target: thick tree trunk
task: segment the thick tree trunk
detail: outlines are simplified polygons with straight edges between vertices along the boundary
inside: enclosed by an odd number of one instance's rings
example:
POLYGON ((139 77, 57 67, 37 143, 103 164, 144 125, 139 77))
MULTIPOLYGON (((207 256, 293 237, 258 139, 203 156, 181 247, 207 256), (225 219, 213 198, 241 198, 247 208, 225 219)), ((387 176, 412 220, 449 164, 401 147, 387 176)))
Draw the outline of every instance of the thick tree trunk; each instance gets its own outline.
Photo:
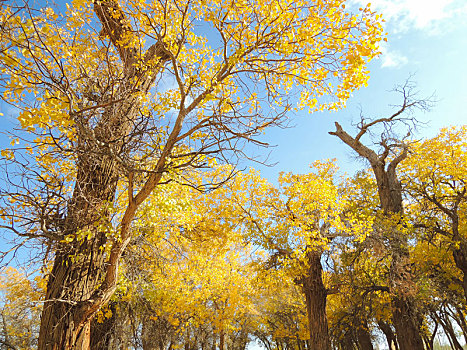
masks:
POLYGON ((83 321, 79 312, 79 308, 92 294, 99 284, 101 277, 102 255, 98 253, 100 245, 98 238, 90 241, 86 241, 81 244, 77 254, 72 251, 64 250, 57 253, 47 289, 46 300, 42 314, 38 349, 43 350, 48 349, 52 350, 65 349, 89 349, 90 320, 83 321))
POLYGON ((108 208, 114 202, 119 174, 120 157, 125 153, 122 146, 134 126, 133 122, 137 115, 140 102, 135 92, 146 93, 153 84, 157 74, 148 66, 148 70, 136 70, 135 61, 151 62, 154 57, 160 57, 158 68, 168 59, 157 43, 151 46, 142 57, 135 47, 120 46, 120 41, 131 28, 122 20, 125 16, 114 1, 94 1, 94 10, 111 42, 117 49, 124 64, 123 77, 114 87, 115 93, 109 100, 96 125, 89 125, 80 114, 74 116, 77 120, 84 119, 77 129, 78 137, 76 146, 77 162, 77 174, 73 196, 68 206, 63 228, 63 236, 73 238, 71 243, 60 243, 56 251, 54 264, 48 282, 45 302, 42 314, 38 346, 38 350, 90 349, 90 328, 92 319, 101 306, 109 300, 116 286, 117 272, 120 257, 129 239, 129 228, 137 208, 159 182, 166 157, 172 148, 181 127, 178 123, 172 132, 170 142, 157 164, 156 175, 151 175, 144 187, 137 195, 138 199, 131 198, 120 224, 120 241, 114 241, 110 253, 106 253, 103 247, 107 242, 107 233, 98 228, 111 226, 108 208), (114 19, 117 12, 120 20, 114 19))
POLYGON ((368 327, 365 321, 364 324, 360 325, 357 330, 357 337, 359 350, 374 350, 371 339, 371 336, 368 330, 368 327))
POLYGON ((307 313, 309 325, 310 337, 310 350, 330 350, 330 340, 328 332, 328 323, 326 313, 326 306, 327 292, 322 280, 321 252, 309 251, 307 255, 309 267, 307 276, 303 276, 303 288, 306 300, 307 313))
POLYGON ((419 324, 417 315, 413 314, 414 307, 410 299, 399 296, 395 296, 392 301, 394 325, 395 326, 398 343, 401 350, 424 349, 423 341, 419 331, 419 324))
POLYGON ((91 255, 95 247, 97 252, 100 245, 97 240, 82 243, 79 253, 80 264, 73 260, 74 254, 66 250, 57 253, 47 289, 45 306, 42 313, 38 349, 42 350, 77 349, 89 349, 90 333, 90 320, 82 321, 81 316, 78 312, 80 303, 87 300, 98 285, 101 277, 99 272, 102 262, 100 254, 91 255))
POLYGON ((396 332, 398 342, 400 350, 424 350, 423 340, 420 331, 421 325, 415 304, 414 297, 416 287, 413 281, 413 277, 411 273, 410 264, 410 258, 407 249, 407 243, 405 240, 396 238, 392 243, 392 260, 390 272, 391 276, 391 290, 393 294, 392 305, 392 314, 393 322, 396 332))
POLYGON ((106 233, 98 230, 98 226, 109 220, 107 207, 108 202, 112 203, 115 195, 118 178, 114 170, 116 165, 106 157, 98 158, 94 155, 82 154, 78 160, 78 167, 77 180, 67 216, 64 222, 64 234, 73 240, 69 243, 61 243, 56 253, 53 267, 48 282, 45 302, 42 314, 38 346, 38 350, 88 349, 90 342, 90 319, 83 319, 83 311, 88 301, 102 281, 103 271, 104 252, 101 248, 106 242, 106 233))

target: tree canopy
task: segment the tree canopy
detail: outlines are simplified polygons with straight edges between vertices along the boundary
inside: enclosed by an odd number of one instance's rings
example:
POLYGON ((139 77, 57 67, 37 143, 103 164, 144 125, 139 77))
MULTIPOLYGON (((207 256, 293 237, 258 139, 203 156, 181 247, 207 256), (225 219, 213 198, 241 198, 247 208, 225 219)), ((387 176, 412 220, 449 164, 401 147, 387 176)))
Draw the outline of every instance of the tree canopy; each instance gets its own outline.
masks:
POLYGON ((370 164, 354 176, 340 173, 337 160, 315 161, 307 174, 282 173, 276 183, 270 183, 257 171, 237 168, 239 161, 256 159, 249 146, 269 146, 260 138, 267 128, 285 126, 295 113, 341 109, 354 91, 368 82, 368 63, 379 54, 383 33, 381 16, 368 7, 350 10, 345 0, 267 1, 170 0, 162 1, 75 0, 70 3, 38 7, 28 2, 2 3, 0 10, 0 92, 3 103, 13 105, 18 128, 11 131, 11 146, 2 149, 1 228, 20 246, 34 242, 39 259, 31 276, 11 267, 0 273, 1 347, 12 349, 188 349, 244 349, 255 339, 268 349, 372 349, 378 335, 400 350, 434 348, 436 332, 441 328, 453 347, 460 350, 459 330, 467 340, 465 313, 467 289, 467 248, 465 226, 465 127, 444 129, 434 138, 417 140, 397 136, 394 129, 412 124, 410 111, 429 107, 429 101, 416 100, 408 83, 401 88, 403 103, 392 116, 361 120, 353 133, 336 123, 336 130, 330 132, 370 164), (367 140, 379 126, 384 130, 378 139, 367 140))

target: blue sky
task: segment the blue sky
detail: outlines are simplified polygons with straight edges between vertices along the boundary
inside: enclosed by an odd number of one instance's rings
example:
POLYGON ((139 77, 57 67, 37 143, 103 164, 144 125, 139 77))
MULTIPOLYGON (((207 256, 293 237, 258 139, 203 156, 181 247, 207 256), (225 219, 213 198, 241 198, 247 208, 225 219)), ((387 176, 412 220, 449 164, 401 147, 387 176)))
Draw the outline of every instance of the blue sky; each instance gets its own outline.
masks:
MULTIPOLYGON (((267 141, 277 146, 271 149, 270 163, 279 162, 275 167, 269 168, 255 165, 269 180, 275 182, 280 171, 307 172, 309 164, 318 159, 338 158, 338 163, 344 171, 351 173, 365 165, 356 161, 352 152, 335 137, 326 133, 334 129, 334 121, 339 121, 347 130, 351 131, 350 122, 359 118, 360 108, 367 117, 389 116, 391 112, 390 104, 397 104, 400 100, 397 94, 389 92, 395 85, 400 85, 412 74, 421 98, 435 94, 437 102, 429 113, 417 113, 417 118, 430 124, 419 130, 417 137, 433 137, 442 126, 467 124, 467 112, 465 106, 467 102, 467 0, 373 0, 370 8, 383 14, 385 21, 385 30, 388 34, 388 42, 381 48, 382 54, 380 58, 370 64, 370 78, 368 87, 355 92, 347 104, 347 108, 336 113, 319 113, 309 114, 305 111, 298 114, 292 121, 294 128, 283 130, 277 129, 269 130, 266 135, 267 141)), ((365 0, 350 0, 354 6, 364 6, 369 2, 365 0)))

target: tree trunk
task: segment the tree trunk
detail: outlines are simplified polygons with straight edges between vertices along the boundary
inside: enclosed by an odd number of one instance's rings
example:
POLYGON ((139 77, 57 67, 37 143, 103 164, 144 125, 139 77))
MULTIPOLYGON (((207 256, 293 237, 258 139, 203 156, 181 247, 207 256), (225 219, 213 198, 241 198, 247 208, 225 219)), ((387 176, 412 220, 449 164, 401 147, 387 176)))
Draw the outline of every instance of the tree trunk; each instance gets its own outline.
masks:
POLYGON ((460 242, 459 245, 459 249, 457 249, 453 250, 453 256, 456 267, 460 269, 462 272, 462 285, 464 293, 465 302, 467 302, 467 246, 464 242, 460 242))
POLYGON ((410 299, 404 298, 400 296, 394 296, 392 302, 394 325, 395 326, 398 343, 401 350, 405 350, 418 349, 423 350, 424 348, 423 341, 418 330, 419 328, 418 319, 417 315, 413 314, 414 307, 410 299))
POLYGON ((101 254, 97 253, 100 247, 99 238, 91 241, 84 242, 78 252, 79 264, 73 259, 75 254, 66 250, 57 253, 51 275, 48 282, 45 305, 42 313, 38 349, 42 350, 77 349, 89 349, 90 333, 90 320, 82 321, 81 316, 78 312, 80 303, 86 301, 99 284, 101 278, 100 269, 102 263, 101 254))
POLYGON ((434 350, 434 341, 437 331, 438 327, 438 323, 439 322, 435 321, 435 326, 433 331, 431 335, 427 332, 427 333, 423 335, 423 340, 425 344, 426 350, 434 350))
POLYGON ((378 323, 379 328, 380 328, 385 335, 388 345, 388 349, 391 350, 398 350, 398 345, 396 341, 396 338, 389 324, 383 321, 379 320, 378 323))
POLYGON ((38 350, 63 350, 74 349, 87 350, 90 346, 90 327, 92 318, 102 305, 109 300, 116 287, 119 260, 123 251, 129 240, 129 228, 137 208, 159 182, 166 159, 174 144, 174 140, 180 131, 182 119, 177 124, 157 164, 155 174, 150 175, 142 190, 137 195, 138 199, 131 198, 120 224, 120 239, 113 242, 111 251, 107 254, 103 248, 107 241, 107 227, 111 225, 108 207, 113 204, 119 179, 119 162, 127 151, 122 147, 134 126, 133 122, 139 112, 140 100, 136 92, 147 93, 157 77, 155 73, 169 57, 159 46, 159 42, 152 45, 141 57, 141 51, 134 46, 121 46, 122 38, 132 31, 131 26, 126 24, 125 15, 114 0, 93 1, 95 13, 102 25, 102 30, 108 37, 118 51, 123 64, 122 79, 115 83, 113 95, 104 103, 106 107, 96 117, 97 123, 93 126, 79 112, 72 116, 77 120, 77 142, 73 145, 77 159, 77 172, 73 194, 67 208, 67 212, 62 231, 64 238, 72 238, 70 243, 57 243, 54 264, 48 280, 46 298, 42 314, 38 346, 38 350), (137 70, 136 62, 151 62, 155 57, 160 59, 154 68, 148 64, 147 69, 137 70), (117 13, 119 20, 115 20, 117 13), (105 257, 108 261, 104 264, 105 257))
POLYGON ((357 337, 359 350, 374 350, 371 339, 371 336, 368 330, 368 327, 365 321, 363 325, 362 323, 359 328, 358 326, 357 333, 357 337))
POLYGON ((217 339, 215 331, 213 334, 212 345, 211 350, 216 350, 216 345, 217 339))
POLYGON ((153 321, 147 317, 144 317, 142 321, 141 337, 142 345, 142 349, 145 350, 155 350, 158 348, 157 347, 154 334, 155 333, 159 330, 154 329, 153 325, 153 321))
POLYGON ((395 238, 392 243, 392 259, 390 271, 391 279, 391 291, 393 294, 392 303, 391 301, 393 322, 396 332, 398 343, 401 350, 424 350, 423 341, 420 330, 421 324, 413 296, 416 292, 416 287, 414 283, 410 268, 409 254, 407 248, 407 240, 395 238))
POLYGON ((466 343, 467 345, 467 325, 464 312, 459 307, 455 307, 456 312, 456 316, 455 319, 459 326, 462 330, 464 338, 464 340, 466 343))
POLYGON ((303 276, 303 288, 306 299, 307 313, 309 325, 310 337, 310 350, 331 350, 328 329, 328 325, 326 313, 326 306, 327 292, 322 280, 321 252, 311 251, 307 253, 309 267, 307 276, 303 276))
POLYGON ((72 239, 71 243, 61 243, 56 253, 53 267, 47 284, 46 301, 43 308, 38 345, 38 350, 89 349, 90 343, 90 325, 91 319, 83 319, 82 312, 83 308, 102 281, 104 252, 101 248, 106 242, 106 232, 99 231, 97 227, 109 220, 109 214, 106 206, 114 200, 118 178, 115 171, 115 164, 106 157, 99 158, 90 154, 81 154, 78 160, 78 170, 76 183, 68 214, 64 222, 64 236, 72 239))
MULTIPOLYGON (((398 230, 391 221, 399 215, 403 216, 402 188, 396 172, 397 165, 406 158, 408 153, 407 146, 400 144, 401 152, 386 165, 388 156, 394 151, 385 141, 381 144, 384 150, 380 155, 363 144, 360 139, 368 130, 368 128, 377 123, 384 123, 385 118, 368 124, 362 123, 359 132, 355 138, 346 133, 339 123, 335 123, 336 131, 329 133, 338 137, 358 154, 368 160, 372 168, 376 180, 381 208, 383 212, 383 220, 387 218, 389 222, 384 222, 381 230, 389 241, 389 248, 392 254, 390 273, 391 292, 394 296, 392 301, 393 313, 393 322, 395 327, 400 350, 424 350, 423 343, 415 305, 414 296, 415 291, 413 277, 411 272, 408 246, 408 242, 403 233, 398 230)), ((394 118, 407 108, 406 100, 398 113, 394 114, 394 118)))
POLYGON ((431 335, 429 339, 429 349, 427 350, 433 350, 434 348, 434 342, 438 329, 439 323, 436 319, 432 318, 435 323, 435 326, 431 335))
POLYGON ((225 330, 221 329, 219 339, 219 348, 220 350, 224 350, 225 344, 224 345, 225 341, 225 336, 224 331, 225 330))

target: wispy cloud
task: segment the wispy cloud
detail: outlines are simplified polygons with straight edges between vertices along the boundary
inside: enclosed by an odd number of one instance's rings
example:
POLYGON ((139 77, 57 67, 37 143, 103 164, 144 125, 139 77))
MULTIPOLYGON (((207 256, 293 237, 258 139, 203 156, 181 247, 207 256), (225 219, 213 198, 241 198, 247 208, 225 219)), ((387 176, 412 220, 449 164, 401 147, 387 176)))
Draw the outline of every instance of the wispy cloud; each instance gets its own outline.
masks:
POLYGON ((452 25, 454 19, 464 20, 467 13, 467 0, 352 0, 352 2, 364 7, 369 2, 371 2, 371 8, 383 14, 383 18, 392 26, 392 32, 403 32, 414 28, 427 31, 433 33, 439 32, 452 25))
POLYGON ((381 58, 380 56, 381 63, 381 67, 384 68, 399 68, 403 66, 408 63, 408 58, 405 56, 400 52, 396 50, 389 50, 387 46, 385 45, 381 47, 380 46, 381 54, 381 58))

